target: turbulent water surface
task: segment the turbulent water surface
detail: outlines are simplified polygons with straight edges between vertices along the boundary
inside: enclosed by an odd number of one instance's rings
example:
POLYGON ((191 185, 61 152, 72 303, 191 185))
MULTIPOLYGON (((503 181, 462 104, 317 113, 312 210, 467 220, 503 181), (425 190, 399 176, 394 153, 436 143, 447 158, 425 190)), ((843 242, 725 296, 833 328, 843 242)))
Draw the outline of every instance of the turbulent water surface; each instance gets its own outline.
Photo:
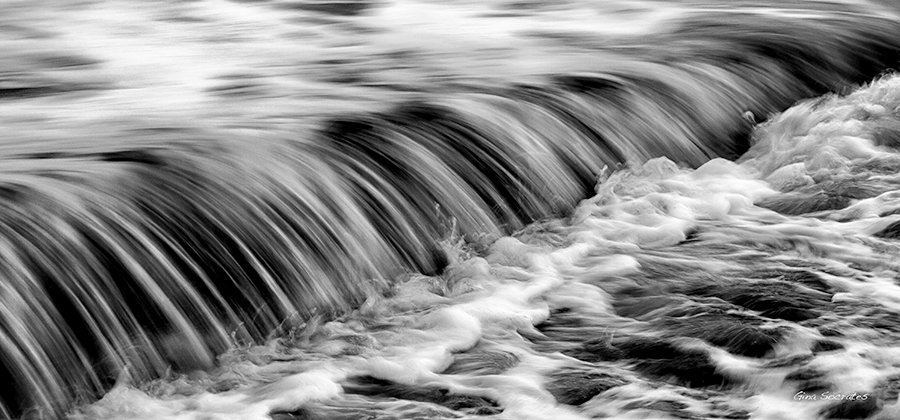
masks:
POLYGON ((128 419, 538 419, 635 418, 666 419, 898 419, 900 414, 900 80, 900 7, 893 1, 624 1, 238 0, 14 2, 0 4, 0 377, 0 415, 9 418, 128 419))

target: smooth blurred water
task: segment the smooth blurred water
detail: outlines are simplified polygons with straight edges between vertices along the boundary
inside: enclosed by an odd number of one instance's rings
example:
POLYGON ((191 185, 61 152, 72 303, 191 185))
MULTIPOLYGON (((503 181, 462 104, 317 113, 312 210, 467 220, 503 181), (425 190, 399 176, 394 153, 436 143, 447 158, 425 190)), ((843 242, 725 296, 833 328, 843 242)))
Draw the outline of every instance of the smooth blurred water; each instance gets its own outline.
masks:
POLYGON ((7 384, 0 387, 6 417, 187 419, 432 418, 893 418, 897 412, 896 203, 898 81, 889 74, 900 58, 900 20, 891 2, 641 2, 203 1, 186 2, 8 2, 0 6, 0 267, 0 359, 7 384))

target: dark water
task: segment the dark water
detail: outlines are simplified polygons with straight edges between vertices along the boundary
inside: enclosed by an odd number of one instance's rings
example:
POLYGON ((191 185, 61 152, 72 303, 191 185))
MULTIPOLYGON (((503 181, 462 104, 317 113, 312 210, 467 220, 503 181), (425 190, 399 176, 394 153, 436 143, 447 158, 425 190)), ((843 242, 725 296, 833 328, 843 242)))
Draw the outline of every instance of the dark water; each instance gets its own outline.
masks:
POLYGON ((900 60, 900 11, 890 2, 493 2, 223 1, 189 2, 77 2, 63 8, 50 3, 8 2, 0 10, 0 268, 0 353, 4 417, 87 419, 630 418, 899 418, 900 290, 897 286, 900 80, 891 75, 900 60))

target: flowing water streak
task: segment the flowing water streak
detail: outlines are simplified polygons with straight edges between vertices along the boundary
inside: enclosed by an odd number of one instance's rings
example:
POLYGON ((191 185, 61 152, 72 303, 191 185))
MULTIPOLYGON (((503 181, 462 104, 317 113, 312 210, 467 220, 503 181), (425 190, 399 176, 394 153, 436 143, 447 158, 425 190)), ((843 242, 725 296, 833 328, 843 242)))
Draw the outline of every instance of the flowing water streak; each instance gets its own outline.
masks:
MULTIPOLYGON (((7 414, 33 404, 50 413, 106 389, 126 366, 136 379, 163 375, 171 362, 182 369, 205 366, 234 340, 260 339, 288 319, 311 320, 323 312, 350 310, 404 269, 436 274, 446 265, 437 241, 454 225, 462 237, 482 246, 541 217, 567 214, 606 168, 662 156, 697 167, 713 156, 737 157, 746 147, 750 124, 742 114, 762 116, 784 109, 798 99, 847 88, 895 65, 900 44, 896 18, 872 5, 838 4, 822 11, 795 4, 789 10, 695 8, 675 3, 638 16, 654 23, 639 37, 619 27, 597 31, 524 30, 515 23, 547 17, 571 21, 573 13, 590 9, 590 3, 572 2, 558 11, 536 4, 517 12, 502 2, 450 15, 469 23, 499 21, 511 26, 500 44, 514 38, 511 62, 544 63, 524 74, 485 59, 505 77, 489 76, 477 58, 463 67, 452 60, 464 52, 433 42, 406 48, 400 37, 409 25, 386 29, 383 21, 435 6, 413 3, 366 6, 349 17, 288 2, 253 4, 205 1, 187 5, 155 5, 149 8, 88 2, 62 14, 61 25, 24 27, 11 18, 5 24, 19 37, 4 45, 17 60, 2 76, 3 124, 14 134, 2 145, 2 270, 5 276, 0 329, 4 370, 15 379, 3 390, 7 414), (267 24, 276 36, 297 38, 313 27, 325 41, 296 49, 281 43, 254 52, 269 41, 258 33, 267 24), (223 70, 202 56, 216 45, 246 54, 223 70), (412 82, 398 87, 394 70, 421 57, 412 82), (71 36, 85 45, 72 54, 47 41, 71 36), (361 51, 370 62, 340 78, 330 70, 348 68, 361 51), (203 26, 216 36, 199 36, 176 25, 203 26), (344 55, 312 64, 307 53, 344 55), (136 49, 126 40, 143 32, 146 42, 136 49), (77 105, 86 107, 85 117, 67 110, 77 105), (163 45, 174 40, 180 49, 175 55, 163 45), (395 95, 404 101, 393 105, 384 95, 395 95), (158 66, 168 71, 148 73, 146 66, 158 66), (127 112, 147 112, 140 121, 127 112), (378 112, 358 112, 371 104, 378 112)), ((463 334, 458 342, 430 349, 442 354, 467 348, 473 338, 463 334)), ((259 413, 298 407, 296 401, 265 404, 259 413)), ((33 17, 40 12, 16 5, 8 16, 33 17)), ((539 284, 557 284, 554 270, 537 273, 539 284)), ((424 357, 424 371, 437 371, 442 359, 424 357)), ((541 318, 529 306, 523 328, 541 318)), ((488 58, 496 46, 487 41, 478 52, 488 58)), ((542 394, 537 384, 514 395, 542 394)))

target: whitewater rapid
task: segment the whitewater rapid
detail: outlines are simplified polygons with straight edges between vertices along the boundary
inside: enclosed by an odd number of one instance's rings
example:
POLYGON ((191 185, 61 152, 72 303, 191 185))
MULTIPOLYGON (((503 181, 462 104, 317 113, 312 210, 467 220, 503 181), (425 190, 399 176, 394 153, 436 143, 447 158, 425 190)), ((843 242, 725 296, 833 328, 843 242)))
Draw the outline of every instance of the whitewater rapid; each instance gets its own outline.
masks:
POLYGON ((238 346, 220 357, 218 369, 135 385, 123 380, 99 402, 78 410, 73 419, 149 419, 472 418, 533 419, 638 418, 742 418, 765 419, 836 418, 835 409, 887 419, 900 415, 897 396, 900 373, 900 315, 896 232, 900 203, 896 129, 900 112, 900 77, 888 76, 845 97, 833 96, 801 103, 757 128, 752 149, 737 163, 716 158, 693 171, 662 158, 608 174, 597 184, 596 195, 579 203, 571 218, 541 221, 478 252, 453 239, 444 242, 452 262, 441 276, 411 275, 397 282, 387 296, 372 298, 351 313, 326 322, 286 326, 279 336, 261 345, 238 346), (853 192, 850 206, 817 207, 816 194, 839 194, 853 192), (635 357, 642 349, 665 345, 659 353, 635 357), (790 211, 774 211, 786 202, 795 203, 790 211))
POLYGON ((894 1, 545 1, 319 0, 79 1, 68 4, 13 0, 0 4, 0 260, 0 415, 5 418, 456 418, 893 418, 896 411, 895 337, 898 323, 895 258, 900 227, 896 189, 898 133, 895 69, 900 65, 900 11, 894 1))

